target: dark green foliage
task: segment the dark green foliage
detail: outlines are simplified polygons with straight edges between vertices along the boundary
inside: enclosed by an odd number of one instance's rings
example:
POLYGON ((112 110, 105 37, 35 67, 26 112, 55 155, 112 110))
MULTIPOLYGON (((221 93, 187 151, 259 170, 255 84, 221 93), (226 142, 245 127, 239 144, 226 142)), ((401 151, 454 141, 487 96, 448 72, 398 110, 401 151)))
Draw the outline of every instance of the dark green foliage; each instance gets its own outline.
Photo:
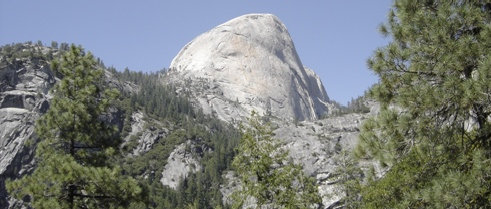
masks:
POLYGON ((347 106, 344 106, 339 103, 335 101, 331 101, 336 108, 337 108, 332 114, 336 116, 337 115, 341 115, 353 113, 366 113, 370 112, 370 110, 366 105, 366 96, 360 96, 356 98, 353 98, 348 102, 347 106))
MULTIPOLYGON (((17 69, 21 67, 20 65, 28 59, 34 66, 32 67, 36 67, 40 65, 48 65, 53 59, 61 57, 62 53, 58 53, 70 50, 69 49, 69 44, 65 43, 62 43, 63 49, 58 49, 54 46, 58 46, 58 42, 52 42, 52 48, 43 47, 42 42, 40 46, 39 43, 33 46, 32 42, 26 42, 24 43, 8 44, 0 47, 1 63, 6 65, 10 65, 13 69, 17 69)), ((1 76, 2 71, 0 75, 1 76)))
MULTIPOLYGON (((136 84, 142 88, 136 93, 126 92, 124 96, 125 100, 120 104, 125 112, 125 122, 123 126, 123 134, 127 135, 131 130, 130 123, 132 111, 143 111, 148 119, 156 119, 166 127, 159 127, 159 124, 151 124, 147 127, 162 128, 170 129, 170 133, 155 143, 149 151, 138 156, 122 158, 121 163, 125 173, 137 177, 147 190, 148 196, 146 208, 183 208, 194 205, 198 208, 210 208, 225 207, 222 203, 222 196, 219 190, 222 182, 222 172, 229 168, 234 155, 234 150, 240 137, 238 131, 234 128, 193 109, 191 103, 186 99, 177 95, 172 87, 162 85, 160 78, 166 70, 154 73, 133 72, 127 69, 122 72, 118 72, 113 69, 108 69, 122 82, 130 82, 136 84), (203 152, 201 158, 202 170, 191 174, 187 178, 182 180, 176 191, 160 183, 163 169, 170 154, 176 146, 187 141, 188 139, 211 149, 211 152, 203 152)), ((122 149, 130 153, 137 144, 139 136, 134 136, 122 149)))
POLYGON ((354 99, 353 97, 350 102, 348 102, 347 108, 347 112, 350 113, 367 113, 371 110, 366 106, 365 101, 365 96, 361 96, 354 99))
POLYGON ((339 151, 336 151, 337 154, 335 158, 337 165, 330 178, 332 182, 337 182, 338 185, 340 185, 336 191, 335 195, 339 195, 343 198, 340 200, 338 205, 343 205, 343 208, 351 209, 360 207, 361 195, 360 196, 362 183, 361 180, 364 177, 363 172, 360 168, 357 161, 352 155, 352 153, 339 147, 339 151))
POLYGON ((36 123, 36 132, 41 140, 37 145, 35 158, 37 162, 37 167, 31 175, 27 175, 18 180, 7 182, 7 190, 12 195, 20 200, 29 195, 33 208, 117 208, 128 205, 132 201, 138 200, 141 189, 134 179, 122 175, 120 167, 108 165, 108 159, 116 153, 120 142, 117 130, 102 119, 107 112, 111 101, 116 98, 118 92, 112 89, 103 89, 103 69, 98 69, 92 55, 84 52, 81 48, 72 45, 70 51, 62 56, 60 60, 52 62, 52 69, 64 77, 52 90, 54 96, 49 109, 36 123))
POLYGON ((142 176, 149 175, 150 177, 143 181, 147 183, 151 188, 149 202, 149 207, 154 208, 182 208, 188 204, 197 201, 199 208, 213 208, 217 206, 222 206, 220 188, 222 181, 221 175, 224 170, 230 168, 230 163, 233 156, 233 151, 238 140, 238 133, 231 127, 221 125, 221 127, 214 129, 210 131, 203 125, 195 123, 188 129, 184 130, 182 129, 173 131, 170 135, 161 140, 148 152, 136 157, 127 159, 124 163, 123 168, 129 174, 136 176, 142 176), (187 178, 183 179, 177 191, 161 185, 160 181, 165 163, 170 154, 177 145, 187 140, 194 140, 200 143, 204 143, 212 149, 212 152, 203 153, 201 162, 203 166, 202 170, 196 173, 192 174, 187 178))
MULTIPOLYGON (((116 136, 127 137, 131 131, 131 117, 134 111, 142 111, 148 124, 143 128, 148 129, 159 129, 164 128, 170 131, 165 137, 158 139, 151 150, 138 156, 129 155, 138 145, 141 133, 129 137, 129 141, 119 149, 108 150, 110 155, 106 155, 102 152, 96 153, 88 152, 76 154, 78 158, 105 165, 110 168, 103 171, 96 169, 92 172, 103 172, 114 171, 111 175, 123 173, 136 179, 141 190, 139 197, 144 201, 137 201, 133 198, 124 198, 128 201, 121 201, 122 205, 128 203, 130 208, 184 208, 190 206, 194 206, 198 208, 226 208, 222 203, 222 198, 219 189, 222 182, 222 174, 225 169, 232 169, 230 165, 234 155, 234 151, 241 134, 234 128, 195 110, 187 99, 176 95, 174 87, 162 85, 160 78, 166 70, 155 73, 132 72, 128 70, 119 72, 112 68, 107 69, 111 74, 111 78, 119 81, 103 80, 104 76, 92 74, 88 77, 94 79, 95 91, 100 93, 100 98, 104 97, 104 89, 109 87, 118 87, 121 91, 119 98, 111 101, 111 109, 121 112, 123 123, 119 133, 110 126, 105 126, 109 130, 97 132, 101 134, 105 133, 116 136), (176 146, 190 139, 212 151, 200 153, 202 170, 183 180, 177 190, 162 186, 160 180, 162 171, 170 154, 176 146), (125 83, 136 88, 132 91, 121 87, 125 83)), ((26 62, 31 62, 46 65, 53 59, 59 59, 63 53, 69 49, 68 44, 61 43, 58 50, 53 48, 40 47, 27 43, 2 46, 0 52, 2 56, 1 65, 7 65, 13 69, 17 69, 26 62)), ((49 166, 71 160, 57 157, 46 160, 50 162, 39 166, 49 166)), ((98 68, 104 68, 102 61, 97 59, 90 61, 90 66, 97 66, 97 73, 104 72, 98 68)), ((71 106, 54 100, 52 105, 70 109, 71 106)), ((55 170, 44 169, 44 173, 52 172, 48 175, 57 178, 65 174, 53 175, 55 170)), ((71 79, 59 71, 54 72, 58 78, 71 79)), ((86 101, 90 103, 76 102, 79 104, 94 104, 89 102, 103 102, 98 99, 86 101)), ((93 124, 99 117, 91 117, 87 125, 93 124)), ((69 169, 82 170, 85 168, 73 165, 69 169)), ((97 110, 103 119, 107 111, 97 110)), ((77 173, 72 176, 82 179, 82 173, 77 173)), ((107 140, 119 145, 119 137, 115 140, 107 140)), ((76 94, 71 90, 71 95, 82 97, 82 94, 76 94)), ((50 112, 51 116, 43 116, 52 118, 57 115, 50 112)), ((20 198, 24 195, 19 193, 16 197, 20 198)), ((86 128, 81 132, 86 132, 87 126, 81 126, 86 128)), ((61 82, 60 85, 71 86, 61 82)), ((91 105, 85 107, 95 109, 91 105)), ((41 142, 40 147, 44 146, 41 142)), ((75 76, 81 78, 84 76, 75 76)))
MULTIPOLYGON (((29 59, 33 61, 37 61, 42 60, 48 62, 52 60, 54 51, 48 51, 48 53, 43 53, 40 46, 35 46, 31 44, 25 43, 16 43, 18 44, 6 45, 2 46, 0 52, 2 56, 2 62, 12 65, 13 68, 17 67, 22 61, 22 59, 29 59)), ((37 62, 33 64, 38 64, 37 62)), ((45 64, 47 63, 42 63, 45 64)))
POLYGON ((384 177, 370 183, 362 189, 364 208, 491 208, 491 86, 491 3, 487 1, 441 1, 429 0, 421 1, 397 0, 389 14, 389 22, 381 27, 381 32, 392 37, 392 43, 377 50, 374 55, 368 62, 369 66, 380 78, 380 83, 371 88, 370 95, 381 103, 381 111, 377 116, 365 122, 360 138, 360 146, 357 150, 358 156, 375 158, 390 169, 384 177))
POLYGON ((321 206, 321 199, 319 195, 313 178, 305 176, 301 166, 289 161, 287 151, 281 148, 279 143, 274 139, 270 125, 262 124, 253 112, 252 117, 249 121, 249 128, 243 128, 243 134, 239 145, 236 152, 238 152, 233 161, 233 165, 235 170, 239 176, 241 184, 241 188, 233 194, 234 198, 234 208, 242 208, 248 197, 254 197, 258 208, 266 207, 271 208, 311 208, 321 206))
POLYGON ((58 48, 58 42, 54 41, 52 41, 51 44, 51 48, 56 49, 58 48))
POLYGON ((128 99, 124 105, 127 105, 127 109, 141 109, 148 115, 161 120, 179 120, 177 121, 186 120, 190 117, 195 118, 199 117, 201 119, 204 117, 201 113, 194 111, 192 106, 186 98, 177 96, 173 87, 169 86, 164 86, 159 78, 163 76, 163 72, 150 73, 132 72, 126 69, 121 73, 115 73, 117 78, 121 81, 125 81, 137 84, 141 89, 135 94, 125 91, 123 97, 128 99), (200 117, 196 114, 201 114, 200 117))
POLYGON ((70 47, 68 46, 71 46, 67 43, 61 43, 59 49, 61 51, 68 51, 70 47))

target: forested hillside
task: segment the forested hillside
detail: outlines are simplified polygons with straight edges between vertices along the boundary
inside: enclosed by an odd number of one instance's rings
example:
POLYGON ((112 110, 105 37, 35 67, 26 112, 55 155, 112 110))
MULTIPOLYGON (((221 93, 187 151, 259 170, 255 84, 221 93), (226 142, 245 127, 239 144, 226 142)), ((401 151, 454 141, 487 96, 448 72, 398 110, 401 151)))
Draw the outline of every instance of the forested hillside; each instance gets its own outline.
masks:
MULTIPOLYGON (((147 73, 128 71, 119 72, 112 68, 105 68, 100 59, 96 59, 98 68, 106 69, 106 76, 102 88, 116 88, 120 93, 116 100, 111 101, 112 123, 118 127, 119 136, 123 141, 120 152, 110 160, 112 165, 119 166, 123 169, 123 174, 134 177, 143 190, 142 201, 131 207, 152 208, 185 208, 188 204, 201 208, 208 208, 223 207, 221 194, 219 190, 222 182, 222 172, 229 167, 234 155, 234 150, 240 136, 239 132, 233 127, 203 114, 192 106, 185 98, 177 96, 172 86, 164 86, 159 79, 163 72, 147 73), (184 143, 190 141, 206 149, 191 152, 198 156, 202 169, 190 174, 184 179, 177 179, 179 185, 176 190, 162 185, 161 180, 163 170, 169 156, 176 146, 184 143), (162 130, 166 129, 166 134, 158 136, 150 145, 151 149, 135 153, 134 150, 143 142, 139 140, 146 130, 162 130), (132 117, 136 113, 142 113, 144 122, 138 121, 144 126, 142 131, 133 133, 131 123, 135 124, 132 117)), ((40 43, 34 44, 30 43, 7 45, 0 48, 3 68, 2 72, 2 78, 8 81, 16 79, 15 72, 6 69, 18 69, 26 65, 33 68, 41 64, 45 66, 69 50, 68 44, 61 44, 59 48, 57 43, 53 42, 51 47, 45 47, 40 43)), ((11 89, 8 82, 2 82, 2 89, 11 89)), ((57 72, 47 72, 56 75, 60 80, 64 77, 57 72)), ((29 145, 35 147, 36 143, 29 145)))
POLYGON ((240 134, 235 128, 220 121, 204 114, 198 110, 194 110, 190 103, 184 98, 176 96, 174 89, 169 86, 163 86, 159 78, 163 72, 148 73, 134 72, 127 70, 119 73, 110 67, 109 71, 113 73, 120 82, 132 82, 141 88, 137 93, 124 93, 121 102, 121 107, 125 112, 125 125, 122 132, 123 137, 127 135, 130 130, 129 121, 133 112, 138 111, 144 112, 146 117, 159 121, 159 124, 148 124, 148 126, 157 126, 151 128, 168 128, 171 133, 155 142, 151 150, 135 157, 130 154, 137 142, 138 137, 132 137, 123 147, 123 154, 127 156, 118 161, 126 173, 139 179, 148 193, 148 207, 155 208, 184 208, 188 205, 192 205, 198 208, 214 208, 219 206, 223 207, 221 194, 219 190, 222 183, 222 173, 225 169, 229 169, 240 134), (169 156, 176 146, 185 142, 191 140, 210 149, 201 151, 204 153, 195 153, 201 156, 201 163, 204 168, 195 173, 191 173, 187 178, 183 179, 176 190, 161 185, 162 171, 169 156), (164 123, 164 127, 158 127, 164 123))

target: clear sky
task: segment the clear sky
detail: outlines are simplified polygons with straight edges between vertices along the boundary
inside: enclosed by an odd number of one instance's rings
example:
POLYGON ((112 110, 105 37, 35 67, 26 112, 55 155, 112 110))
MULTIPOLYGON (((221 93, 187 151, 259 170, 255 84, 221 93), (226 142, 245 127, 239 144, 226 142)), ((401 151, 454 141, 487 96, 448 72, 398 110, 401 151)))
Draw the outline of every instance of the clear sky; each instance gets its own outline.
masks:
POLYGON ((377 77, 366 68, 366 60, 376 48, 385 44, 389 41, 377 32, 378 26, 385 20, 392 1, 388 0, 369 1, 365 0, 311 0, 307 1, 265 0, 244 0, 240 1, 222 0, 144 0, 140 1, 120 0, 88 0, 82 1, 60 0, 0 0, 0 45, 12 43, 39 40, 48 45, 53 41, 79 44, 102 59, 106 66, 113 66, 120 71, 126 67, 132 70, 153 71, 168 67, 171 61, 183 46, 198 35, 232 18, 249 13, 272 13, 279 17, 289 30, 303 64, 311 68, 321 77, 330 98, 345 104, 352 98, 363 94, 366 89, 377 81, 377 77))

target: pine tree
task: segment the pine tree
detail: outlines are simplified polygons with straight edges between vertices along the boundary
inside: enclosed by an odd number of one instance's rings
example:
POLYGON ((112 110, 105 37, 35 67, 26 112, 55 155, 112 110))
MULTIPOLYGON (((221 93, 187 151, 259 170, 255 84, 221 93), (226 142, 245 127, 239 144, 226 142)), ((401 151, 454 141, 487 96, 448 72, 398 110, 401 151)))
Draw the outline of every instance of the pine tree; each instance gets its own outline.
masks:
POLYGON ((358 163, 350 151, 341 148, 341 149, 337 154, 334 159, 338 163, 336 168, 332 174, 331 179, 333 182, 337 182, 338 187, 335 191, 336 196, 340 196, 341 200, 339 201, 339 205, 343 205, 343 208, 351 209, 360 207, 360 202, 361 198, 360 194, 361 186, 361 180, 363 177, 363 172, 359 166, 358 163))
POLYGON ((54 41, 52 41, 51 44, 51 48, 56 49, 58 49, 58 42, 54 41))
POLYGON ((269 208, 311 208, 321 206, 321 199, 318 193, 314 180, 304 174, 301 166, 293 163, 288 160, 288 152, 280 147, 274 138, 270 125, 261 123, 258 117, 253 113, 249 123, 249 128, 243 128, 243 134, 237 149, 237 154, 232 163, 233 166, 240 178, 241 188, 233 194, 234 198, 234 208, 241 208, 249 196, 255 198, 257 208, 261 208, 265 206, 269 208))
POLYGON ((108 116, 109 103, 119 95, 117 91, 103 88, 104 70, 98 69, 94 58, 90 53, 84 53, 83 48, 72 45, 67 53, 62 56, 60 60, 52 62, 52 69, 63 78, 56 84, 52 92, 54 96, 48 112, 39 119, 36 124, 36 132, 41 140, 37 145, 35 157, 37 166, 32 174, 7 183, 7 188, 10 194, 19 199, 29 198, 33 208, 117 208, 128 205, 140 195, 141 189, 133 178, 122 176, 120 167, 110 165, 107 160, 116 153, 120 140, 116 129, 103 119, 108 116))
POLYGON ((481 0, 453 1, 425 0, 421 1, 405 0, 397 0, 389 14, 388 23, 381 27, 381 33, 391 36, 391 41, 388 45, 377 50, 368 62, 369 67, 379 76, 380 82, 371 89, 370 95, 381 103, 381 112, 375 117, 370 119, 364 124, 360 138, 360 145, 356 152, 359 157, 374 157, 390 169, 384 177, 371 183, 362 191, 365 208, 491 208, 491 202, 491 68, 491 2, 481 0))

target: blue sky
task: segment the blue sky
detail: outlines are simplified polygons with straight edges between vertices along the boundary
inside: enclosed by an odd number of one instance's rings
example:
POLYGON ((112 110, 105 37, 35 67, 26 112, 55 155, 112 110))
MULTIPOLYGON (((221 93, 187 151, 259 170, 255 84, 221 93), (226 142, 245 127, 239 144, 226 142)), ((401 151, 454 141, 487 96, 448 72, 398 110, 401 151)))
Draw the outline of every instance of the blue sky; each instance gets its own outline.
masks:
POLYGON ((132 70, 153 71, 168 67, 173 58, 185 44, 198 35, 232 18, 249 13, 272 13, 279 17, 288 28, 303 64, 313 69, 321 77, 330 98, 345 104, 352 98, 363 94, 366 89, 377 81, 377 77, 366 68, 366 60, 376 48, 385 44, 389 41, 377 32, 377 27, 386 20, 387 13, 392 3, 392 0, 379 0, 375 1, 359 0, 344 1, 336 0, 287 1, 283 0, 245 0, 241 1, 221 0, 176 0, 172 1, 162 0, 137 1, 123 0, 91 0, 81 1, 59 0, 0 0, 0 45, 18 42, 42 40, 46 45, 53 41, 79 44, 102 59, 106 65, 121 70, 127 67, 132 70))

